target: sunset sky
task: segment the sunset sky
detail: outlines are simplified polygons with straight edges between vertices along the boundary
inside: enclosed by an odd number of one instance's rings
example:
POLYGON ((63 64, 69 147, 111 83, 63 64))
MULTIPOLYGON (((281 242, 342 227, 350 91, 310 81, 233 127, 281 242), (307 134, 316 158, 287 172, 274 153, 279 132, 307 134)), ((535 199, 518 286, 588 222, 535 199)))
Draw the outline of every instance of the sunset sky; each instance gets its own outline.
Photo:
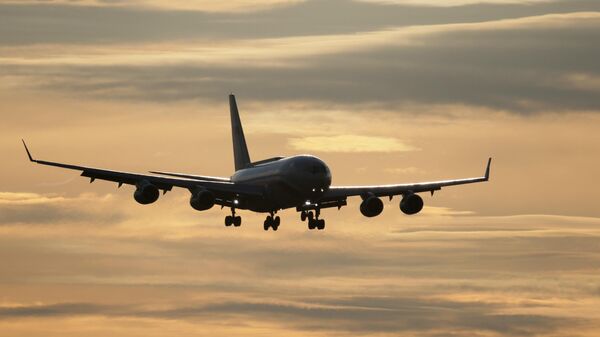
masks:
POLYGON ((4 159, 0 168, 0 336, 459 336, 600 336, 600 164, 600 0, 236 0, 232 1, 102 0, 0 0, 0 150, 4 159), (218 176, 231 176, 233 165, 227 94, 236 93, 252 160, 310 152, 329 163, 335 185, 400 183, 481 176, 488 156, 494 158, 490 183, 445 188, 432 196, 424 193, 425 209, 415 217, 401 214, 397 198, 387 201, 382 216, 367 219, 359 213, 359 201, 351 198, 347 207, 324 211, 326 231, 309 231, 294 210, 283 211, 279 232, 262 230, 263 215, 240 210, 244 225, 236 229, 222 225, 228 209, 197 212, 190 207, 188 190, 173 190, 150 206, 139 205, 132 199, 133 187, 98 181, 91 184, 76 172, 35 165, 27 160, 20 139, 26 139, 34 156, 42 159, 135 172, 159 170, 218 176))

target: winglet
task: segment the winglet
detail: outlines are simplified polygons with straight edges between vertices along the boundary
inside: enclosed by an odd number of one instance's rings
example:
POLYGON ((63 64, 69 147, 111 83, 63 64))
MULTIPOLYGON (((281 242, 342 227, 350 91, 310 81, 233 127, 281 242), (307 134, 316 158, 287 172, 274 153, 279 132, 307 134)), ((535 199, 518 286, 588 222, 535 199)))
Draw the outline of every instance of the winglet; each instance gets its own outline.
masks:
POLYGON ((22 139, 23 144, 24 146, 29 159, 32 162, 36 162, 36 160, 34 160, 24 140, 22 139))
POLYGON ((486 181, 488 181, 490 176, 490 168, 492 159, 491 156, 488 160, 486 169, 485 174, 484 176, 486 181))

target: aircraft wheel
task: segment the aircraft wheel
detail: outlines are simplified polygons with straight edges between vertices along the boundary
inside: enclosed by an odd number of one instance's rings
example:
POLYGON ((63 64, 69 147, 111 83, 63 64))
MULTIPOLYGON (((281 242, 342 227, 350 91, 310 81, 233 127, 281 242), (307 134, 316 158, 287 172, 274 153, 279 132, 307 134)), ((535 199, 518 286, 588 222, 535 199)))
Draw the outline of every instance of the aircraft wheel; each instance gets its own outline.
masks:
POLYGON ((233 217, 231 216, 226 216, 225 219, 225 226, 229 226, 228 227, 232 225, 233 223, 233 217))
POLYGON ((277 216, 273 219, 272 226, 270 227, 272 227, 275 232, 278 228, 280 224, 280 218, 281 217, 277 216))
POLYGON ((309 219, 308 224, 308 228, 309 230, 313 230, 316 226, 316 223, 317 221, 313 219, 309 219))
POLYGON ((314 219, 314 216, 312 212, 307 212, 307 216, 310 222, 311 221, 314 219))
POLYGON ((302 211, 300 215, 301 221, 304 221, 302 222, 306 221, 307 217, 307 213, 306 211, 302 211))
POLYGON ((233 216, 233 220, 232 222, 235 227, 237 227, 241 226, 241 217, 239 216, 235 216, 234 218, 233 216))
POLYGON ((265 220, 264 222, 264 226, 263 227, 265 231, 269 231, 268 230, 272 225, 272 219, 269 215, 265 220))
POLYGON ((325 220, 321 219, 316 221, 317 223, 316 228, 317 226, 318 230, 323 230, 325 227, 325 220))

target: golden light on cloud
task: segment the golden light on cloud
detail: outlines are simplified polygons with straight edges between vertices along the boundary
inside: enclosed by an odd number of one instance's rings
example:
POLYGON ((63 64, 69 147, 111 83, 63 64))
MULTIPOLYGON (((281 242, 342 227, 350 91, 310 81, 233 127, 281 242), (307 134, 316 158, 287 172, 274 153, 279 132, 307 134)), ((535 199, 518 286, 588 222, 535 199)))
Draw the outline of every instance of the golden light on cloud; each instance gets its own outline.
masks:
POLYGON ((416 151, 420 149, 406 144, 398 139, 390 137, 369 136, 359 135, 337 135, 335 136, 312 136, 297 138, 291 138, 289 141, 290 146, 299 151, 332 152, 350 153, 353 152, 399 152, 416 151))
POLYGON ((208 332, 215 336, 438 336, 563 336, 594 337, 598 335, 600 218, 595 187, 600 143, 596 49, 578 50, 597 41, 600 13, 584 3, 528 1, 380 1, 414 5, 419 14, 409 13, 411 26, 395 27, 393 8, 351 1, 309 1, 294 9, 294 1, 215 1, 101 0, 27 1, 41 6, 12 6, 26 1, 0 1, 0 6, 12 3, 2 15, 20 16, 14 31, 26 32, 35 21, 51 33, 27 40, 24 34, 0 34, 0 62, 0 151, 6 160, 0 167, 0 332, 8 336, 205 336, 208 332), (480 176, 488 157, 494 157, 490 182, 424 193, 425 209, 417 216, 405 216, 399 209, 400 198, 383 198, 384 210, 380 217, 366 218, 359 211, 360 198, 349 198, 347 207, 322 210, 326 231, 309 231, 294 209, 277 212, 283 224, 277 233, 262 230, 265 215, 238 210, 244 221, 239 229, 223 226, 227 208, 199 212, 189 207, 190 191, 176 188, 145 207, 133 201, 133 187, 82 178, 78 173, 29 163, 20 140, 25 137, 35 158, 134 172, 157 170, 228 177, 233 170, 227 93, 236 92, 252 160, 304 152, 318 155, 331 169, 335 185, 391 184, 480 176), (248 25, 213 35, 176 34, 154 37, 144 29, 119 40, 109 17, 117 21, 151 13, 152 20, 117 27, 165 28, 179 20, 182 8, 195 11, 178 29, 201 17, 248 25), (71 18, 84 33, 46 42, 54 30, 71 18), (280 13, 311 16, 295 31, 280 13), (547 104, 537 110, 518 109, 517 100, 547 104), (246 12, 291 5, 273 16, 246 12), (328 19, 341 16, 344 22, 320 22, 311 19, 318 14, 328 19), (73 14, 109 15, 93 22, 73 14), (473 2, 469 10, 442 7, 473 2), (536 13, 519 17, 518 4, 536 13), (350 30, 338 29, 349 20, 358 24, 350 30), (354 17, 338 8, 361 9, 354 17), (572 6, 573 12, 558 14, 553 11, 572 6), (307 8, 323 9, 323 13, 304 13, 307 8), (100 35, 87 30, 107 26, 100 35), (253 32, 262 24, 268 33, 253 32))
POLYGON ((459 6, 477 4, 530 4, 547 2, 551 2, 551 0, 436 0, 368 0, 360 0, 358 1, 367 2, 385 4, 408 5, 419 6, 437 6, 444 7, 459 6))
POLYGON ((408 167, 396 168, 387 168, 384 170, 388 173, 396 174, 401 175, 408 175, 413 174, 413 175, 419 172, 423 172, 419 168, 412 166, 408 167))
POLYGON ((0 204, 5 205, 20 205, 39 204, 55 202, 60 202, 66 200, 62 197, 56 196, 48 196, 42 195, 35 193, 22 193, 4 192, 0 192, 0 204))
POLYGON ((566 76, 562 84, 566 84, 573 87, 577 89, 600 93, 600 76, 595 75, 591 74, 579 73, 571 74, 566 76))
POLYGON ((114 1, 92 0, 0 0, 0 4, 52 4, 63 5, 86 6, 101 6, 141 8, 147 7, 157 9, 182 10, 194 10, 210 12, 221 12, 254 11, 264 10, 278 6, 283 6, 305 1, 303 0, 238 0, 222 1, 200 0, 188 1, 190 0, 122 0, 114 1))
POLYGON ((213 64, 233 66, 266 67, 283 67, 300 68, 304 66, 304 59, 308 57, 381 48, 392 45, 397 46, 423 45, 422 37, 454 32, 485 31, 497 31, 522 28, 532 28, 565 27, 576 22, 597 26, 600 12, 578 12, 565 14, 554 14, 512 19, 495 20, 486 22, 411 26, 350 34, 341 34, 310 36, 299 36, 280 38, 264 38, 240 40, 234 39, 221 40, 217 39, 196 40, 190 39, 175 43, 150 43, 91 45, 37 45, 18 47, 1 47, 0 64, 31 66, 41 65, 54 66, 81 66, 90 65, 103 66, 126 65, 132 66, 169 65, 209 65, 213 64))

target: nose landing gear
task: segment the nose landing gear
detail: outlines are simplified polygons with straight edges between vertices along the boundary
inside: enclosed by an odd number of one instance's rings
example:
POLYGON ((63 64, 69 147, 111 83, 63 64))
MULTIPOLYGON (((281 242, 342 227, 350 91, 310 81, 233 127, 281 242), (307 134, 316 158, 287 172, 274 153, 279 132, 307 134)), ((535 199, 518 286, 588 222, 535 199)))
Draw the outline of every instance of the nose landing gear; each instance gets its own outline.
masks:
POLYGON ((232 226, 237 227, 241 226, 241 217, 235 215, 235 210, 236 209, 232 208, 232 215, 230 216, 226 216, 225 219, 225 226, 230 227, 228 226, 234 225, 232 226))

